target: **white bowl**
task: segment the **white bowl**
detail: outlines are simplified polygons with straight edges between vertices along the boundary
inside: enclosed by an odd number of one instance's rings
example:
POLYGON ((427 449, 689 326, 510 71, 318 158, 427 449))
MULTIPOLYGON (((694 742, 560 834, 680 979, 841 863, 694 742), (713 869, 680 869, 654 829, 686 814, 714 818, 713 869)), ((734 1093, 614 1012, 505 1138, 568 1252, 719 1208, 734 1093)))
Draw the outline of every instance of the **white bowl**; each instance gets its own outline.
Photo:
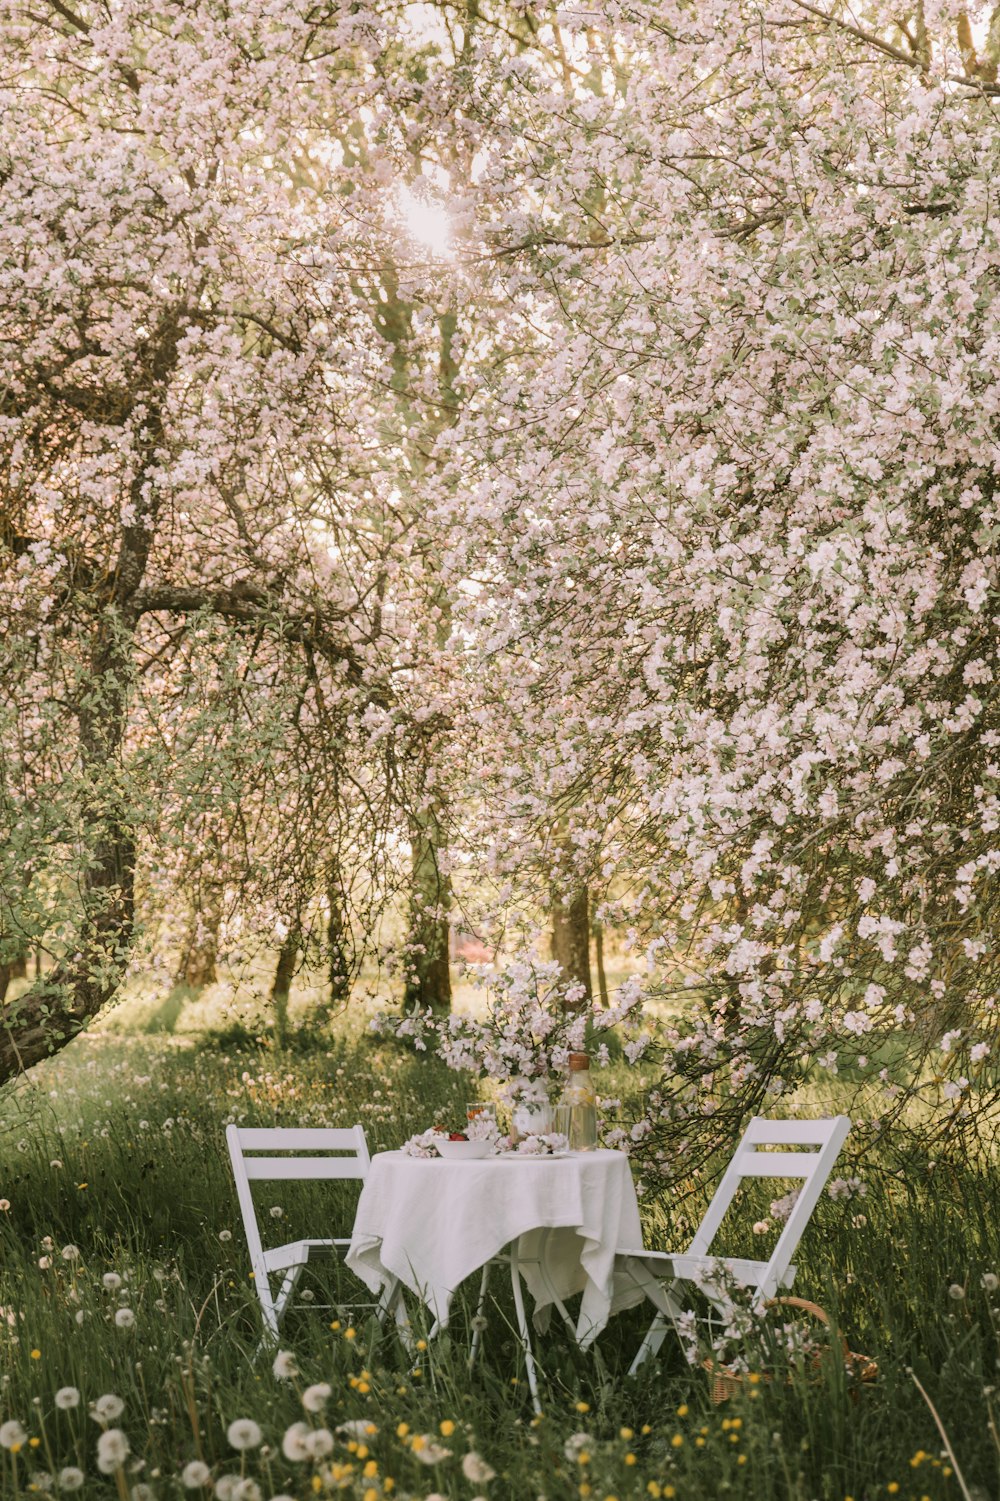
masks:
POLYGON ((493 1150, 490 1143, 484 1140, 456 1140, 442 1139, 435 1142, 436 1149, 442 1158, 450 1160, 480 1160, 492 1155, 493 1150))

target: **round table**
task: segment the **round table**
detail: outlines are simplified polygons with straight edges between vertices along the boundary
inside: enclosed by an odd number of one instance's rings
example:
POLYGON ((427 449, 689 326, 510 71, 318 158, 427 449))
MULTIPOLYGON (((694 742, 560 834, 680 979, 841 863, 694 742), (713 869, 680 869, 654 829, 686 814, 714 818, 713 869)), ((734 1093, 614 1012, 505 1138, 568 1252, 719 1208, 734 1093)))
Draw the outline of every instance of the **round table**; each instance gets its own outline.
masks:
POLYGON ((533 1296, 535 1328, 544 1329, 551 1307, 578 1292, 583 1293, 575 1333, 582 1348, 592 1343, 612 1314, 642 1298, 628 1278, 615 1285, 615 1250, 643 1244, 638 1208, 628 1157, 616 1151, 597 1150, 558 1157, 535 1157, 513 1153, 475 1161, 414 1158, 397 1151, 373 1156, 359 1202, 346 1264, 376 1294, 397 1281, 412 1291, 430 1310, 437 1328, 446 1325, 451 1298, 461 1282, 508 1248, 516 1283, 518 1272, 533 1296))

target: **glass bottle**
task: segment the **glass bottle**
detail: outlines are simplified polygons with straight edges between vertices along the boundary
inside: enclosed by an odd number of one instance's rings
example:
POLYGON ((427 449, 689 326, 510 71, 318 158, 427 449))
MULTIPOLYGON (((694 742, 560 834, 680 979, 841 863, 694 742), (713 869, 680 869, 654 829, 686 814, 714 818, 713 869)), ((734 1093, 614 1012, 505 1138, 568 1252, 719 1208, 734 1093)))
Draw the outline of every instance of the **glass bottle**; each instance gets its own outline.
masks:
POLYGON ((590 1058, 587 1053, 575 1052, 569 1054, 569 1076, 559 1101, 560 1107, 568 1107, 569 1120, 567 1133, 570 1151, 593 1151, 597 1145, 596 1093, 589 1072, 590 1058))

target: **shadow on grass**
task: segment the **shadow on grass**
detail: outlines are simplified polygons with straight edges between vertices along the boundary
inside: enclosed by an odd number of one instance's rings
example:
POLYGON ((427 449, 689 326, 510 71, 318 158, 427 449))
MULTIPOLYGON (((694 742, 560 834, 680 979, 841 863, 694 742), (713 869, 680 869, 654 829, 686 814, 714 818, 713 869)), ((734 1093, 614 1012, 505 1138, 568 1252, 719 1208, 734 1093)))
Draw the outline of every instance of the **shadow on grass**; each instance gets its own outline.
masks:
POLYGON ((201 991, 184 985, 175 985, 167 994, 161 1003, 146 1016, 137 1030, 144 1034, 151 1035, 173 1034, 176 1030, 181 1015, 186 1005, 197 1000, 201 991))

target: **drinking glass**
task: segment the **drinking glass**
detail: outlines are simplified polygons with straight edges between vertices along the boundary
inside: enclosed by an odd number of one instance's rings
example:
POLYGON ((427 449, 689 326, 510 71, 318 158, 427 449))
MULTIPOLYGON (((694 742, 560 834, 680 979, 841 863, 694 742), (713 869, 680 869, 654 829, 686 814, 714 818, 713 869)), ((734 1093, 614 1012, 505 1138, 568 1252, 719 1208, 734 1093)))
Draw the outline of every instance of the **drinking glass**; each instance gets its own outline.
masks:
POLYGON ((467 1123, 471 1122, 478 1116, 485 1116, 495 1121, 496 1117, 496 1107, 493 1101, 473 1101, 466 1103, 466 1115, 467 1123))

